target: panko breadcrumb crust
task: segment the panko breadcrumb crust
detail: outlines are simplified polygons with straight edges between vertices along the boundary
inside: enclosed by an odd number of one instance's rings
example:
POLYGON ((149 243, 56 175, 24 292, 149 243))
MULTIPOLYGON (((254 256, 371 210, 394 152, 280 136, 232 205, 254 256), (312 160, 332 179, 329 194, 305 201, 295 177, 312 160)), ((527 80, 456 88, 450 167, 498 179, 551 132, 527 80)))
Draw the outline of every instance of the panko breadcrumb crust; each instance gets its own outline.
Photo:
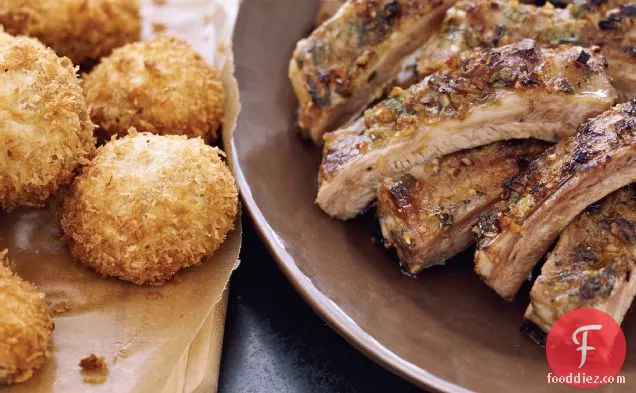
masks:
POLYGON ((52 48, 61 56, 67 56, 77 65, 89 60, 96 60, 108 55, 115 49, 131 42, 138 41, 141 33, 141 20, 138 0, 0 0, 0 23, 8 33, 16 35, 21 34, 35 37, 52 48))
POLYGON ((0 384, 9 384, 18 383, 28 380, 33 374, 50 356, 50 345, 54 325, 44 300, 45 296, 33 285, 23 280, 11 271, 6 260, 6 250, 0 252, 0 384))
POLYGON ((222 160, 223 151, 206 145, 201 138, 188 139, 184 136, 160 136, 131 130, 131 134, 121 139, 111 141, 99 148, 95 157, 76 179, 65 198, 60 215, 61 227, 74 257, 104 275, 113 276, 138 284, 160 284, 171 277, 180 269, 202 263, 202 259, 217 250, 233 227, 238 207, 238 197, 235 181, 229 169, 222 160))
POLYGON ((68 58, 61 58, 34 38, 15 37, 2 32, 0 27, 0 208, 10 210, 18 206, 41 207, 45 202, 61 185, 70 183, 80 165, 87 163, 89 155, 94 151, 95 141, 93 134, 94 125, 90 120, 88 110, 75 69, 68 58))
POLYGON ((116 50, 84 77, 83 85, 86 98, 91 107, 91 119, 111 135, 125 135, 130 127, 162 135, 172 134, 203 138, 207 141, 215 140, 223 119, 224 103, 224 90, 217 71, 210 67, 203 58, 192 46, 180 39, 167 36, 159 36, 147 41, 130 44, 116 50))

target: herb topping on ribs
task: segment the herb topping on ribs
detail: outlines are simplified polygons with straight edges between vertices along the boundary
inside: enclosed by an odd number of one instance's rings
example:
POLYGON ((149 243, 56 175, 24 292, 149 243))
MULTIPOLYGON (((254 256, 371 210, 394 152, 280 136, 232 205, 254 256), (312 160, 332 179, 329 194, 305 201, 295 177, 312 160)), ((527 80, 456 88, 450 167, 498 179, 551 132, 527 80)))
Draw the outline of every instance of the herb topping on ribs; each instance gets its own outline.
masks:
POLYGON ((505 299, 511 300, 536 264, 565 227, 584 209, 614 191, 636 181, 636 98, 612 109, 581 125, 577 133, 544 152, 539 158, 531 163, 525 174, 518 179, 505 208, 486 215, 479 223, 480 239, 475 257, 475 270, 487 284, 505 299))
POLYGON ((488 48, 508 44, 524 39, 534 39, 540 46, 553 47, 565 44, 572 44, 588 47, 593 47, 608 59, 608 73, 614 78, 614 85, 623 101, 636 95, 636 0, 621 0, 601 1, 593 0, 572 3, 565 9, 556 9, 549 3, 542 7, 503 0, 465 0, 459 2, 448 10, 440 32, 431 38, 422 48, 417 67, 417 75, 425 76, 442 68, 451 56, 477 47, 488 48))
POLYGON ((480 50, 465 58, 454 57, 447 67, 406 90, 394 89, 392 96, 366 111, 363 118, 351 126, 325 135, 325 143, 319 177, 318 205, 329 215, 343 219, 353 218, 375 198, 375 193, 384 178, 395 176, 407 171, 413 166, 456 151, 480 146, 501 140, 531 138, 554 141, 573 133, 579 123, 608 109, 617 96, 606 73, 603 58, 590 53, 580 47, 564 46, 554 49, 538 48, 533 40, 524 40, 518 43, 494 49, 480 50))
POLYGON ((351 119, 381 94, 383 90, 400 71, 401 61, 424 43, 439 27, 445 11, 453 4, 455 0, 350 0, 342 6, 334 16, 319 27, 307 38, 299 41, 289 65, 289 76, 299 101, 299 127, 317 143, 322 143, 322 134, 337 128, 351 119))
POLYGON ((537 140, 515 140, 495 143, 483 147, 457 152, 415 167, 405 174, 384 182, 377 193, 377 211, 386 247, 395 246, 404 269, 412 275, 427 267, 441 263, 467 248, 475 241, 472 229, 480 216, 497 202, 505 188, 506 180, 515 176, 550 145, 537 140))
POLYGON ((599 309, 610 314, 620 325, 636 294, 636 278, 633 274, 636 267, 636 189, 632 186, 628 186, 610 195, 600 202, 591 206, 571 223, 562 233, 555 248, 550 254, 531 290, 531 301, 524 318, 540 327, 544 332, 548 332, 556 320, 569 311, 583 307, 599 309))

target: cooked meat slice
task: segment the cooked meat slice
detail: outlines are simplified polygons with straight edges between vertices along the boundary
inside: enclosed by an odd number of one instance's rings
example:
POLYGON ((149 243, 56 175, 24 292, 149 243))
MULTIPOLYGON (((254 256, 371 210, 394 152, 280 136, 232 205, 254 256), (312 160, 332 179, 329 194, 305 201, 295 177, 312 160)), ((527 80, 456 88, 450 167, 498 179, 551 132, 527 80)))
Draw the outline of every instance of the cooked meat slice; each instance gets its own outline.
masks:
POLYGON ((320 0, 318 10, 316 14, 314 23, 316 28, 336 14, 338 10, 347 0, 320 0))
POLYGON ((434 33, 439 26, 445 10, 453 4, 455 0, 350 0, 341 7, 335 16, 323 24, 307 38, 299 41, 289 65, 289 76, 299 101, 299 127, 317 143, 322 143, 322 134, 340 126, 362 111, 364 107, 380 96, 386 85, 397 75, 401 68, 401 61, 425 42, 428 37, 434 33))
POLYGON ((325 135, 325 144, 319 178, 318 204, 328 215, 344 219, 352 218, 373 200, 377 189, 384 178, 396 176, 423 162, 461 150, 489 144, 501 140, 531 138, 554 141, 573 133, 579 123, 608 109, 615 99, 615 92, 606 73, 602 58, 589 53, 579 47, 560 47, 556 49, 539 49, 532 40, 525 40, 518 43, 494 49, 476 51, 472 56, 464 60, 456 56, 443 71, 438 72, 406 90, 395 89, 393 96, 366 111, 363 119, 351 126, 325 135))
POLYGON ((609 73, 613 80, 621 102, 627 101, 628 99, 636 97, 636 0, 630 0, 632 4, 624 5, 617 9, 610 10, 606 15, 598 24, 602 32, 601 38, 599 43, 602 47, 601 53, 607 57, 609 65, 609 73))
POLYGON ((545 332, 549 332, 554 322, 567 312, 580 308, 596 308, 610 314, 620 325, 636 294, 636 278, 633 274, 636 269, 636 189, 631 185, 612 194, 599 203, 591 206, 571 223, 562 233, 555 248, 550 254, 531 290, 531 302, 525 313, 525 319, 535 324, 545 332))
POLYGON ((636 98, 625 104, 619 105, 581 126, 576 134, 549 149, 530 165, 524 176, 519 178, 505 208, 487 215, 479 224, 480 239, 475 258, 475 269, 485 282, 505 299, 511 300, 534 266, 565 227, 585 208, 617 189, 636 181, 636 98))
POLYGON ((608 58, 609 67, 608 72, 614 79, 615 87, 621 96, 626 97, 636 95, 636 12, 636 0, 615 0, 603 3, 594 0, 572 3, 565 9, 556 9, 549 3, 542 7, 501 0, 467 0, 459 2, 448 10, 440 31, 423 46, 418 60, 417 73, 420 77, 428 75, 440 69, 451 56, 477 47, 487 48, 500 46, 528 38, 536 40, 541 46, 554 47, 572 42, 585 47, 598 46, 602 54, 608 58), (607 7, 617 7, 622 4, 622 8, 609 12, 607 7), (630 1, 635 4, 627 5, 630 1))
POLYGON ((457 152, 415 167, 402 176, 385 181, 377 192, 377 211, 386 247, 395 246, 404 269, 412 275, 427 267, 441 263, 467 248, 474 240, 472 229, 481 215, 500 199, 506 179, 516 176, 520 168, 524 167, 548 147, 547 143, 535 140, 514 140, 516 141, 499 142, 479 148, 457 152))
POLYGON ((572 7, 565 9, 556 9, 549 3, 542 7, 503 0, 461 0, 448 10, 439 33, 431 39, 422 49, 422 54, 418 60, 418 72, 424 76, 437 71, 443 67, 448 58, 458 53, 478 47, 491 48, 512 43, 524 38, 533 39, 542 45, 557 46, 564 42, 577 43, 581 28, 596 30, 594 26, 585 19, 573 17, 572 7))

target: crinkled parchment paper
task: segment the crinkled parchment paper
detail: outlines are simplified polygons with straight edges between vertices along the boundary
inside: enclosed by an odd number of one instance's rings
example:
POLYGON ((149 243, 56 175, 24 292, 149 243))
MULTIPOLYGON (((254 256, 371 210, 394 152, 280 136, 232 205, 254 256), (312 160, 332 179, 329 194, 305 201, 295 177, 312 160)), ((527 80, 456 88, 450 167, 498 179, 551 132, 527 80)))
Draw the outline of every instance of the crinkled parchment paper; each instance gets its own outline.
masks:
MULTIPOLYGON (((72 260, 62 240, 52 209, 15 211, 10 214, 0 213, 0 249, 6 248, 18 274, 37 285, 48 296, 54 316, 55 326, 51 359, 30 381, 7 388, 0 388, 0 392, 64 392, 136 392, 161 392, 179 359, 184 355, 210 312, 220 300, 231 273, 237 266, 241 240, 240 221, 221 248, 202 265, 180 272, 175 279, 161 287, 139 287, 114 279, 102 278, 93 271, 72 260), (102 384, 84 384, 78 364, 80 360, 92 353, 104 356, 108 364, 108 375, 102 384)), ((144 37, 165 28, 164 33, 178 35, 188 40, 215 66, 223 70, 223 80, 227 93, 226 116, 224 124, 224 140, 229 141, 239 108, 237 86, 233 76, 233 62, 231 50, 231 38, 239 7, 239 0, 166 0, 162 6, 160 1, 143 0, 144 37)))

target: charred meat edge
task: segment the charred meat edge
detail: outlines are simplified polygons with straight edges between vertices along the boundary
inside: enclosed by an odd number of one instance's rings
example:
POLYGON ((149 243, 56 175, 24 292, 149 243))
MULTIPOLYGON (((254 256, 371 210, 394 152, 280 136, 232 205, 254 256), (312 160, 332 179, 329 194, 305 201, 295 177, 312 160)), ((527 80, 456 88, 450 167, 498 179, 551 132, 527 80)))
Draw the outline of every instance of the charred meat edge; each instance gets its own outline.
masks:
POLYGON ((620 325, 636 294, 636 279, 633 275, 636 264, 636 190, 633 184, 610 195, 600 202, 591 206, 571 223, 562 233, 554 250, 550 253, 539 277, 534 284, 530 294, 531 300, 525 314, 525 319, 535 324, 547 333, 557 319, 572 310, 585 307, 599 309, 610 314, 620 325))
POLYGON ((508 44, 526 38, 533 39, 545 47, 573 44, 591 48, 608 58, 609 67, 608 72, 613 79, 621 101, 636 95, 636 12, 636 0, 580 1, 571 4, 565 9, 557 9, 549 3, 541 7, 500 0, 466 0, 459 2, 448 10, 439 33, 430 38, 418 52, 415 78, 420 79, 444 67, 447 61, 451 56, 477 47, 490 48, 508 44))
POLYGON ((474 241, 473 229, 480 215, 492 207, 506 189, 506 183, 550 145, 539 140, 516 140, 496 143, 479 148, 457 152, 415 167, 406 174, 384 182, 378 193, 376 206, 385 247, 396 247, 403 268, 410 274, 416 274, 423 269, 443 262, 469 247, 474 241))
POLYGON ((426 41, 429 36, 434 33, 441 22, 445 11, 453 4, 455 0, 382 0, 378 1, 352 0, 342 6, 334 16, 319 27, 307 38, 299 41, 289 65, 289 76, 300 105, 298 122, 301 132, 320 145, 323 141, 321 136, 355 118, 370 103, 381 96, 383 90, 400 71, 402 61, 426 41))
POLYGON ((455 63, 406 90, 397 92, 391 97, 365 112, 364 118, 349 127, 326 135, 319 177, 318 205, 329 215, 342 219, 352 219, 373 200, 383 178, 396 176, 407 171, 413 166, 456 151, 480 146, 502 140, 532 138, 555 141, 572 134, 579 123, 608 109, 617 96, 605 71, 603 59, 587 52, 579 47, 560 47, 556 49, 538 49, 533 40, 525 40, 518 43, 494 49, 476 51, 467 59, 455 58, 455 63), (585 62, 580 59, 582 53, 586 54, 585 62))
POLYGON ((490 213, 481 219, 478 227, 480 238, 475 256, 475 270, 489 286, 505 299, 511 301, 530 272, 562 230, 584 209, 614 191, 636 181, 636 99, 618 106, 581 125, 576 134, 549 149, 530 165, 524 176, 517 183, 517 190, 508 202, 506 209, 490 213))

